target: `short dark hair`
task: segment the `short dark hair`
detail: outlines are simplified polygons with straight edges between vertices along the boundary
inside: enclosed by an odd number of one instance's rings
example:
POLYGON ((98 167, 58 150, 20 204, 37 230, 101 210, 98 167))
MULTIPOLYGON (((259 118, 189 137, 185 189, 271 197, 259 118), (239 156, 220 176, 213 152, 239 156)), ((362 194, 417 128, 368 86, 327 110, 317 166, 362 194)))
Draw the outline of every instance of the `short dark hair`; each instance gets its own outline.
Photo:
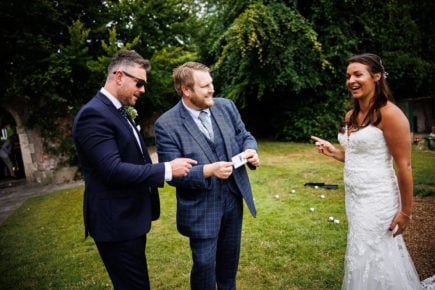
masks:
POLYGON ((118 70, 123 67, 127 67, 134 66, 138 65, 143 68, 147 71, 149 71, 151 67, 149 60, 145 59, 139 54, 136 51, 132 50, 124 50, 119 52, 112 58, 112 59, 109 64, 108 69, 108 73, 109 77, 113 72, 118 70))

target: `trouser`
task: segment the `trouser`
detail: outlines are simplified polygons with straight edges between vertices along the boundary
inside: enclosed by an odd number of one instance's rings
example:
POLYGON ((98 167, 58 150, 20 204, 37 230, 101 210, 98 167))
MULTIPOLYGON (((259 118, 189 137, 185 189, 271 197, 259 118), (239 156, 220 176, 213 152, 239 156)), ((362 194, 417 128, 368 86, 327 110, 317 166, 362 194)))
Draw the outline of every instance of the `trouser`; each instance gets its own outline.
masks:
POLYGON ((150 289, 149 278, 145 253, 146 241, 146 235, 131 240, 115 242, 95 242, 99 251, 100 255, 112 281, 115 290, 150 289))
POLYGON ((236 276, 239 262, 241 235, 243 211, 243 206, 241 197, 235 195, 227 192, 225 199, 225 206, 223 214, 221 218, 221 225, 218 237, 207 239, 200 239, 190 238, 190 244, 192 252, 193 265, 191 273, 191 289, 196 290, 207 290, 216 289, 216 284, 219 289, 236 289, 236 276))

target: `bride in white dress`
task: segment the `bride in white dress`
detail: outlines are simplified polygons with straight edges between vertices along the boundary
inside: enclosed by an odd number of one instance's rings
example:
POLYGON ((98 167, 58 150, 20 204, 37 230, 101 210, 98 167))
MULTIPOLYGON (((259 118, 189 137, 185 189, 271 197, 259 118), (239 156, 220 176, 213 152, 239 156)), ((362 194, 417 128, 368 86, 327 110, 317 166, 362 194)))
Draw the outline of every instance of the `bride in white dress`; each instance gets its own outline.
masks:
POLYGON ((402 289, 422 289, 418 276, 401 234, 409 224, 412 216, 413 182, 411 163, 411 140, 408 120, 401 110, 390 101, 390 93, 386 80, 386 74, 380 58, 373 54, 363 54, 349 58, 346 76, 346 85, 353 98, 354 105, 352 110, 347 113, 338 137, 343 149, 338 149, 327 141, 313 136, 318 152, 344 162, 344 174, 346 213, 349 225, 345 261, 345 271, 342 289, 365 289, 369 290, 402 289), (393 167, 393 160, 396 165, 397 175, 393 167))

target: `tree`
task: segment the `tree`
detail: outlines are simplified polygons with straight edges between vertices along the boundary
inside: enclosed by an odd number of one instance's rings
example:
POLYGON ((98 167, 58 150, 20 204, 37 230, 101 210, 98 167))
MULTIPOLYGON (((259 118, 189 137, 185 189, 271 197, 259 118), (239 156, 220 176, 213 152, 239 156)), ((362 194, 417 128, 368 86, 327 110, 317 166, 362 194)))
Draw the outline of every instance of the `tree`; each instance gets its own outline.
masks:
MULTIPOLYGON (((1 20, 10 25, 1 27, 4 41, 0 62, 2 78, 0 100, 21 126, 40 136, 46 152, 60 156, 63 161, 75 162, 75 152, 70 133, 72 118, 83 104, 89 100, 104 82, 108 61, 120 49, 135 49, 143 55, 152 58, 157 51, 156 56, 185 55, 194 56, 194 47, 191 43, 195 34, 186 28, 195 26, 195 11, 194 1, 107 1, 70 1, 24 0, 17 2, 1 2, 0 7, 1 20), (175 52, 168 55, 168 51, 175 52)), ((142 105, 139 105, 139 111, 153 112, 162 109, 167 103, 169 91, 165 89, 163 95, 155 94, 156 98, 141 98, 142 105)), ((148 88, 148 92, 157 91, 159 85, 169 83, 171 69, 165 68, 166 74, 156 70, 156 76, 163 76, 148 88)), ((167 64, 176 62, 168 59, 167 64)))
POLYGON ((325 54, 330 61, 338 67, 344 67, 344 61, 351 55, 364 52, 376 53, 382 57, 386 68, 390 73, 388 80, 396 98, 408 98, 418 96, 426 96, 435 90, 433 83, 429 86, 425 80, 433 78, 434 58, 432 53, 428 53, 434 46, 434 33, 427 30, 432 20, 431 16, 434 12, 434 3, 427 1, 405 1, 391 0, 380 3, 376 1, 365 1, 345 0, 337 1, 315 0, 313 1, 300 1, 300 9, 307 18, 311 20, 320 36, 319 40, 325 49, 325 54))
POLYGON ((72 161, 75 157, 69 131, 74 106, 89 95, 89 89, 93 79, 85 65, 93 51, 94 44, 87 41, 92 37, 97 37, 105 7, 101 1, 70 1, 24 0, 22 1, 3 1, 0 5, 0 17, 3 23, 9 23, 0 27, 3 39, 2 53, 0 58, 1 76, 0 100, 2 105, 14 119, 21 146, 26 174, 30 181, 39 180, 36 174, 37 168, 46 168, 41 163, 48 154, 58 155, 60 163, 72 161))
POLYGON ((0 59, 0 100, 2 105, 24 129, 32 130, 41 136, 47 150, 73 162, 75 154, 71 139, 68 134, 73 116, 104 82, 107 64, 113 54, 122 49, 132 48, 151 60, 152 68, 148 76, 149 83, 145 95, 138 100, 139 122, 149 125, 163 111, 178 101, 172 82, 172 68, 188 60, 198 60, 212 67, 218 96, 232 98, 240 108, 248 125, 258 136, 305 142, 310 134, 317 134, 327 138, 335 138, 338 123, 344 116, 349 98, 344 85, 345 60, 354 53, 375 52, 383 58, 392 90, 397 99, 433 95, 435 88, 435 38, 432 31, 434 10, 433 1, 389 0, 384 2, 347 0, 330 1, 326 0, 166 0, 129 0, 121 1, 81 0, 71 1, 23 0, 0 2, 0 18, 4 24, 1 28, 3 43, 0 59))
MULTIPOLYGON (((278 139, 307 141, 309 134, 320 134, 326 138, 335 138, 337 134, 337 126, 348 107, 349 98, 344 85, 345 60, 353 54, 365 52, 377 53, 383 58, 385 66, 390 73, 389 79, 394 95, 398 98, 433 94, 434 82, 426 79, 434 79, 434 61, 424 44, 433 49, 433 33, 427 31, 432 20, 433 4, 417 4, 413 1, 403 1, 391 0, 380 3, 375 1, 341 0, 337 1, 319 0, 296 1, 267 0, 262 1, 219 1, 215 10, 219 20, 214 21, 213 37, 217 38, 213 46, 214 75, 223 96, 232 98, 242 107, 247 118, 251 115, 257 116, 261 115, 267 121, 256 122, 255 129, 265 123, 265 128, 259 132, 278 139), (418 12, 424 12, 422 19, 417 18, 418 12), (423 7, 432 7, 427 12, 423 7)), ((201 51, 202 56, 209 57, 209 53, 201 51)))
POLYGON ((172 69, 186 59, 195 60, 197 56, 198 33, 203 25, 199 15, 201 8, 195 0, 169 0, 165 1, 155 0, 130 0, 110 3, 109 8, 111 21, 107 23, 109 27, 116 27, 119 45, 138 37, 138 42, 134 47, 141 55, 151 60, 151 70, 148 75, 148 83, 144 97, 139 99, 136 106, 139 112, 139 122, 147 122, 152 124, 153 119, 145 119, 172 106, 178 100, 172 82, 172 69))
POLYGON ((231 82, 223 89, 223 93, 229 97, 244 104, 247 97, 255 97, 260 101, 267 92, 279 93, 283 89, 288 92, 298 93, 305 89, 314 88, 320 84, 318 72, 326 69, 329 65, 323 56, 321 44, 317 40, 317 35, 310 25, 298 12, 280 3, 267 5, 258 2, 248 6, 246 10, 237 17, 231 25, 216 42, 214 46, 217 57, 214 67, 217 77, 231 82), (305 54, 299 54, 302 50, 305 54))
MULTIPOLYGON (((233 99, 244 109, 245 118, 250 122, 255 122, 253 116, 263 115, 266 122, 260 120, 253 125, 259 135, 265 134, 279 139, 306 140, 308 131, 318 125, 311 122, 293 122, 289 124, 289 116, 312 102, 310 98, 319 99, 325 98, 325 93, 320 96, 316 95, 316 91, 322 84, 322 75, 330 72, 332 67, 324 55, 322 46, 315 31, 312 26, 294 7, 290 7, 279 1, 271 1, 268 5, 259 0, 246 6, 233 20, 229 27, 223 31, 216 30, 221 35, 213 45, 213 51, 215 56, 214 75, 223 96, 233 99), (296 127, 299 133, 293 134, 289 131, 289 126, 295 127, 298 123, 301 127, 296 127)), ((303 117, 314 116, 310 114, 303 117)))

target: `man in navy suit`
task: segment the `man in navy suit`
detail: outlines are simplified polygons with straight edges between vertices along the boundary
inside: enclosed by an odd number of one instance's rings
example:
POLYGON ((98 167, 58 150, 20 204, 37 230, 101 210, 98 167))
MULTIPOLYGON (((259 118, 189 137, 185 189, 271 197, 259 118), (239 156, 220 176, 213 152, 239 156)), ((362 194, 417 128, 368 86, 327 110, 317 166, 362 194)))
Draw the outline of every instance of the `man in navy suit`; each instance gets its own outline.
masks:
POLYGON ((165 182, 177 177, 185 176, 196 162, 192 159, 178 158, 164 163, 152 164, 147 148, 134 123, 121 109, 125 106, 134 106, 139 97, 145 90, 149 62, 134 51, 122 51, 111 60, 105 85, 78 113, 74 121, 72 132, 85 182, 84 203, 84 213, 85 235, 92 235, 115 289, 150 289, 145 251, 146 243, 146 233, 150 230, 151 222, 159 217, 160 207, 157 187, 162 187, 165 182))
POLYGON ((238 160, 247 161, 247 166, 254 169, 261 164, 257 152, 257 143, 253 136, 247 131, 238 111, 233 102, 222 98, 213 98, 214 86, 207 66, 194 62, 187 62, 174 70, 174 82, 177 93, 182 97, 179 103, 161 116, 155 123, 156 146, 160 162, 182 157, 197 160, 198 164, 193 166, 186 176, 175 177, 168 183, 176 187, 177 203, 177 228, 180 233, 189 237, 193 263, 190 282, 191 288, 204 290, 213 289, 236 289, 236 277, 239 259, 244 199, 252 215, 257 216, 246 167, 232 162, 232 157, 240 153, 238 160))

